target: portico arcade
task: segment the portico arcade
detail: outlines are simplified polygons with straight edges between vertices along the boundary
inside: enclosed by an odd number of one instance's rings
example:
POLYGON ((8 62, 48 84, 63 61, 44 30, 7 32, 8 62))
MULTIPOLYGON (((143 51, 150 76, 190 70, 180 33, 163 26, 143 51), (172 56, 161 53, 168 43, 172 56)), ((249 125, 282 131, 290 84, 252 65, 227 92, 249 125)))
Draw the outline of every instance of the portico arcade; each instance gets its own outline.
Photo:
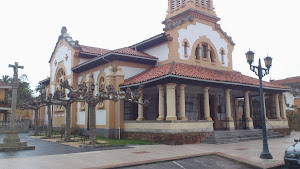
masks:
MULTIPOLYGON (((187 123, 186 129, 182 124, 184 130, 203 130, 207 131, 216 130, 225 130, 248 129, 260 128, 261 118, 259 107, 259 103, 257 99, 259 94, 257 89, 249 87, 247 91, 245 87, 235 86, 210 84, 206 83, 198 83, 202 85, 196 85, 196 83, 166 83, 154 86, 141 88, 139 89, 143 96, 150 99, 150 106, 144 107, 141 105, 135 107, 125 102, 124 111, 124 130, 134 131, 134 125, 138 131, 151 131, 154 127, 156 131, 158 130, 174 130, 170 123, 187 123), (158 123, 160 124, 165 122, 169 124, 169 126, 164 128, 155 128, 154 126, 158 123), (147 130, 147 125, 143 126, 143 123, 147 124, 152 123, 154 124, 147 130), (196 128, 190 128, 189 123, 193 123, 196 128)), ((268 126, 272 128, 273 122, 285 121, 287 115, 282 107, 284 101, 280 91, 273 91, 269 90, 265 97, 267 101, 266 106, 268 122, 268 126), (276 102, 269 102, 273 99, 276 102), (272 108, 276 106, 276 110, 272 108)))

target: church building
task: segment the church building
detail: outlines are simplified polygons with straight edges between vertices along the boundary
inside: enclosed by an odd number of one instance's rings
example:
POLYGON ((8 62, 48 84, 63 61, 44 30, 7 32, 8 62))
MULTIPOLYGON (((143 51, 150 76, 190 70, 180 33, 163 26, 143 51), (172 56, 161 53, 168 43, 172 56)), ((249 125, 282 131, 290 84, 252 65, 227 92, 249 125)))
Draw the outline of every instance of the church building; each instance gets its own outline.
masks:
MULTIPOLYGON (((233 62, 232 55, 235 44, 230 36, 224 31, 218 23, 220 19, 216 14, 212 0, 166 0, 162 3, 168 3, 168 12, 163 23, 165 27, 162 33, 138 43, 116 50, 110 50, 82 45, 68 34, 67 28, 63 27, 59 37, 49 61, 50 67, 50 77, 40 82, 46 86, 47 94, 55 92, 61 81, 66 80, 75 88, 80 84, 85 84, 89 87, 93 83, 97 90, 101 84, 114 85, 116 90, 137 89, 142 94, 141 101, 145 97, 149 99, 150 103, 147 107, 124 101, 117 102, 107 101, 96 106, 96 114, 97 134, 116 139, 120 134, 122 138, 146 139, 157 141, 180 138, 185 143, 184 138, 189 138, 189 143, 193 140, 203 140, 210 133, 219 130, 251 130, 261 128, 261 122, 259 92, 259 80, 242 74, 233 70, 233 62)), ((267 129, 286 130, 288 126, 286 115, 284 92, 290 88, 264 82, 264 99, 267 125, 267 129)), ((87 129, 89 114, 86 103, 74 103, 71 108, 71 126, 87 129)), ((65 109, 61 106, 53 106, 53 124, 57 129, 65 124, 65 109)), ((45 125, 47 124, 47 107, 41 109, 45 125)), ((93 93, 97 94, 98 90, 93 93)))

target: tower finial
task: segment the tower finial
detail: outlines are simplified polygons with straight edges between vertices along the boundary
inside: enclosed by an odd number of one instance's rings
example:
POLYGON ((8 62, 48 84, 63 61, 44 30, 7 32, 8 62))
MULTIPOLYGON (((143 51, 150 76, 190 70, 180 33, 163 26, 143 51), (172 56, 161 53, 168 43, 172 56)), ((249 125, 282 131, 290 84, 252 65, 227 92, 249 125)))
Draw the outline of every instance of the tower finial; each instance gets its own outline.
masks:
POLYGON ((67 33, 67 29, 64 25, 61 30, 62 35, 63 34, 67 33))

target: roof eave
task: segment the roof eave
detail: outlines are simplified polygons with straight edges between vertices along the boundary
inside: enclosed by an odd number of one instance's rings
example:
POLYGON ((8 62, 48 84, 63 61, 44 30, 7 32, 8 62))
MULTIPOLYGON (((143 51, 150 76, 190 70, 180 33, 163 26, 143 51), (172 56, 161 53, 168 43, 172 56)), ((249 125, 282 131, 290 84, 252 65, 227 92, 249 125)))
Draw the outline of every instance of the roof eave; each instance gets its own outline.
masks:
MULTIPOLYGON (((170 74, 157 78, 153 79, 139 83, 132 84, 121 86, 119 87, 122 88, 133 87, 141 85, 145 85, 152 82, 166 78, 170 77, 177 78, 185 79, 190 80, 205 82, 212 83, 216 83, 230 85, 235 85, 249 87, 258 88, 260 87, 256 85, 246 84, 231 82, 221 81, 209 80, 205 79, 201 79, 189 77, 181 76, 170 74)), ((272 87, 263 87, 264 89, 275 90, 284 91, 288 91, 289 89, 276 88, 272 87)))
MULTIPOLYGON (((109 61, 105 60, 104 59, 107 57, 116 55, 114 56, 123 56, 131 58, 135 58, 139 59, 152 61, 156 62, 159 60, 156 58, 149 58, 137 56, 133 55, 123 54, 115 52, 110 52, 106 54, 101 56, 98 55, 98 57, 86 62, 81 64, 77 66, 72 68, 72 71, 78 73, 83 72, 79 70, 81 68, 93 63, 94 62, 96 62, 103 59, 105 61, 106 64, 109 61)), ((108 60, 110 61, 114 61, 112 60, 108 60)), ((98 64, 101 65, 103 64, 98 64)))

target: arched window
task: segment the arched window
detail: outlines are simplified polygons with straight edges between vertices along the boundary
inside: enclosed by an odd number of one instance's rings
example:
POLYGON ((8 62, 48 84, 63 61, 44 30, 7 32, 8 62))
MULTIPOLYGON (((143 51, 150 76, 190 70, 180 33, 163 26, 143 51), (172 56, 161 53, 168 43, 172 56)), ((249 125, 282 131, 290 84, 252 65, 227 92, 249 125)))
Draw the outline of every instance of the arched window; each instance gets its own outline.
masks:
POLYGON ((197 3, 195 4, 199 4, 199 0, 194 1, 197 3))
POLYGON ((181 4, 181 0, 177 0, 177 7, 180 7, 181 4))
POLYGON ((184 55, 187 55, 188 53, 188 46, 187 42, 184 42, 184 55))
POLYGON ((201 53, 202 58, 207 58, 207 53, 208 45, 206 44, 202 44, 202 48, 201 53))
POLYGON ((199 44, 196 48, 195 52, 195 56, 196 60, 199 60, 200 58, 200 48, 199 44))
POLYGON ((171 7, 173 11, 175 8, 175 0, 172 0, 171 3, 171 7))
POLYGON ((204 5, 204 0, 201 0, 201 5, 204 5))
POLYGON ((187 0, 182 0, 182 5, 185 5, 186 1, 187 0))
POLYGON ((221 55, 221 63, 224 64, 225 62, 225 53, 223 49, 222 49, 220 53, 221 55))
POLYGON ((210 0, 206 0, 206 6, 209 7, 210 7, 210 0))
MULTIPOLYGON (((105 90, 105 80, 103 76, 99 79, 98 85, 99 89, 100 90, 105 90)), ((104 108, 104 103, 98 103, 97 108, 100 109, 104 108)))
MULTIPOLYGON (((80 109, 81 111, 85 111, 86 105, 85 107, 86 103, 84 102, 80 102, 80 109)), ((81 85, 86 86, 85 79, 84 77, 83 79, 82 79, 80 84, 83 84, 81 85)), ((85 75, 84 74, 84 76, 85 76, 85 75)))
POLYGON ((210 54, 211 62, 216 62, 216 60, 215 55, 213 50, 210 50, 210 54))
MULTIPOLYGON (((64 81, 65 81, 65 73, 63 69, 61 69, 63 68, 59 69, 56 75, 55 86, 56 90, 61 90, 60 84, 64 81)), ((56 110, 57 111, 64 111, 64 109, 62 105, 57 105, 54 107, 56 110)), ((63 91, 66 93, 66 90, 63 91)))

